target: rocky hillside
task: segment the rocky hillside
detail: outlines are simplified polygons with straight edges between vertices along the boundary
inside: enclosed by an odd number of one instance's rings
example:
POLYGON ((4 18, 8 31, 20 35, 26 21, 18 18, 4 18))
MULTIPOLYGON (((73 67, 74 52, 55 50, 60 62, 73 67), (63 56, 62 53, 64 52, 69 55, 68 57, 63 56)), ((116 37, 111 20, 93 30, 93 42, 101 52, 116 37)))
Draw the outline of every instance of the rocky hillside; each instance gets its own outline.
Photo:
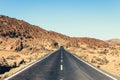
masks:
MULTIPOLYGON (((58 42, 69 39, 69 37, 52 31, 47 31, 37 26, 33 25, 30 24, 22 20, 18 20, 14 18, 9 18, 11 17, 1 15, 0 18, 0 42, 2 47, 4 47, 4 45, 6 46, 10 46, 6 48, 9 49, 7 48, 11 49, 15 47, 16 46, 18 46, 19 47, 20 45, 20 49, 17 50, 22 50, 23 47, 26 47, 22 45, 26 43, 24 42, 32 41, 36 43, 37 42, 42 44, 40 45, 44 45, 44 46, 49 44, 50 45, 51 45, 58 42), (44 44, 45 43, 47 44, 44 44), (12 45, 14 46, 11 46, 12 45)), ((16 48, 15 49, 16 51, 16 48)))
POLYGON ((96 47, 94 46, 99 47, 108 47, 109 46, 108 43, 105 42, 101 40, 93 38, 89 38, 85 37, 86 38, 71 38, 69 43, 66 45, 69 46, 74 47, 72 46, 77 47, 79 47, 84 44, 86 44, 90 47, 96 47))
POLYGON ((22 20, 18 20, 14 18, 9 18, 11 17, 1 15, 0 18, 0 42, 1 46, 0 47, 1 49, 5 49, 9 50, 11 49, 19 51, 28 46, 28 45, 25 43, 29 41, 32 42, 32 41, 36 43, 36 42, 41 44, 42 45, 46 47, 46 46, 48 47, 53 46, 53 47, 57 45, 63 45, 67 47, 80 47, 80 44, 87 44, 91 46, 94 46, 105 47, 109 45, 105 42, 104 41, 92 38, 72 38, 68 36, 66 36, 62 34, 51 31, 48 31, 41 28, 37 26, 33 25, 30 24, 22 20), (7 47, 4 47, 5 46, 7 47))
POLYGON ((42 38, 51 38, 51 37, 55 39, 56 38, 61 38, 65 39, 68 38, 67 36, 60 34, 57 33, 52 31, 47 31, 37 26, 33 25, 30 24, 22 20, 18 20, 14 18, 11 18, 7 16, 0 16, 0 36, 5 37, 16 38, 20 37, 21 38, 25 38, 29 39, 33 38, 31 39, 42 38))

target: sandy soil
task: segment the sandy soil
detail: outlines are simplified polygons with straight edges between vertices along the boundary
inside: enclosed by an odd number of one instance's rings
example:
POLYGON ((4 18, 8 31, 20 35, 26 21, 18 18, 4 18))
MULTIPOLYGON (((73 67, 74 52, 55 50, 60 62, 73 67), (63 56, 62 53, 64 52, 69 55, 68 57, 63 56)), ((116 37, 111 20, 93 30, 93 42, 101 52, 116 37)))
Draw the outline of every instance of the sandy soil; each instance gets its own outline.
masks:
POLYGON ((3 73, 5 74, 0 74, 0 80, 11 75, 20 70, 34 62, 39 59, 40 59, 51 52, 53 51, 38 51, 31 54, 30 55, 26 54, 24 53, 26 52, 21 52, 7 51, 0 51, 0 60, 3 56, 5 58, 9 66, 13 66, 13 63, 16 62, 18 66, 14 67, 16 68, 11 68, 11 70, 7 72, 3 73), (18 65, 21 60, 24 60, 25 63, 18 65))
POLYGON ((88 45, 81 45, 81 48, 73 48, 75 47, 67 48, 67 50, 68 50, 74 54, 87 61, 97 67, 109 73, 118 77, 120 77, 120 46, 116 45, 112 46, 108 48, 90 48, 86 46, 88 45))

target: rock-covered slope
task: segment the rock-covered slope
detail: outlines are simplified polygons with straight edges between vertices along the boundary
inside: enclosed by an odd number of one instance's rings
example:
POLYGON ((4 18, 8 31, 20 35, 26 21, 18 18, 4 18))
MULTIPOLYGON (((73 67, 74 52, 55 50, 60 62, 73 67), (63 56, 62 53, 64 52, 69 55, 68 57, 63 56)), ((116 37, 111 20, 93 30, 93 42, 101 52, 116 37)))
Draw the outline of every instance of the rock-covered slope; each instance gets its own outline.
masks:
POLYGON ((50 37, 55 38, 62 38, 64 39, 69 38, 67 36, 60 34, 57 33, 52 31, 47 31, 37 26, 33 25, 30 24, 22 20, 18 20, 14 18, 11 18, 7 16, 0 16, 0 36, 7 37, 7 36, 11 38, 15 38, 22 37, 30 39, 30 38, 34 39, 39 38, 52 38, 50 37))
POLYGON ((22 20, 18 20, 14 18, 9 18, 11 17, 1 15, 0 18, 0 39, 1 45, 4 41, 3 47, 4 49, 4 45, 9 45, 8 49, 13 49, 13 47, 16 51, 15 44, 17 47, 17 43, 19 45, 18 47, 19 49, 17 50, 21 50, 25 47, 24 43, 28 41, 32 41, 34 42, 35 40, 35 44, 37 42, 43 45, 44 46, 48 46, 49 44, 49 48, 52 44, 54 47, 54 44, 58 44, 59 46, 62 45, 69 47, 71 46, 72 47, 79 47, 81 43, 82 44, 87 44, 91 46, 94 46, 105 47, 109 45, 105 42, 104 41, 92 38, 72 38, 70 37, 56 32, 50 31, 45 30, 37 26, 33 25, 30 24, 22 20), (12 45, 14 46, 11 46, 12 45))
MULTIPOLYGON (((30 24, 22 20, 18 20, 14 18, 9 18, 11 17, 1 15, 0 18, 0 37, 1 47, 2 45, 3 49, 6 49, 4 48, 4 44, 5 46, 9 46, 9 49, 11 49, 15 47, 15 45, 18 46, 22 47, 17 50, 23 50, 21 49, 25 47, 24 45, 25 43, 31 41, 29 42, 39 43, 44 46, 49 44, 50 45, 56 43, 56 42, 69 39, 69 37, 52 31, 47 31, 37 26, 33 25, 30 24)), ((15 49, 16 51, 16 48, 15 49)))
POLYGON ((94 46, 99 47, 108 47, 109 46, 108 43, 105 42, 101 40, 93 38, 84 37, 82 38, 71 38, 69 43, 66 45, 73 47, 74 46, 75 47, 79 47, 83 44, 85 44, 89 46, 90 47, 96 47, 94 46))

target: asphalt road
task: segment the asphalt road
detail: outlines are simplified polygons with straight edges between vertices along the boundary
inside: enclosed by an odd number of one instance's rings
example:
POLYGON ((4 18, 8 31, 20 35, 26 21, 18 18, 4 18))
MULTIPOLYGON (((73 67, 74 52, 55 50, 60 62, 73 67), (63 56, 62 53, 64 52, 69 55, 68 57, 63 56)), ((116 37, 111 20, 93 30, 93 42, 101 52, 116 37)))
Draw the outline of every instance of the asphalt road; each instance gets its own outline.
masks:
POLYGON ((89 66, 85 63, 79 60, 71 54, 65 50, 64 49, 62 46, 59 50, 53 53, 49 56, 41 61, 32 66, 18 74, 7 80, 115 80, 105 75, 93 68, 89 66))

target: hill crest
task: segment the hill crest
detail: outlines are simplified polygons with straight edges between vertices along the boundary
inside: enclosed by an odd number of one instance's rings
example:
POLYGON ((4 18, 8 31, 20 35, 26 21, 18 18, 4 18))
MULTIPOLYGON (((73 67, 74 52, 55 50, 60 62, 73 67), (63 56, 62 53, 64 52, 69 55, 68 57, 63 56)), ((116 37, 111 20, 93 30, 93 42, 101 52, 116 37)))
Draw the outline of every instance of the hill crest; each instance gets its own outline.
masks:
MULTIPOLYGON (((67 45, 74 47, 78 47, 80 46, 79 43, 91 45, 89 46, 94 46, 105 47, 109 45, 105 42, 101 40, 93 38, 75 38, 64 35, 53 31, 48 31, 43 29, 38 26, 32 25, 22 20, 16 20, 18 19, 7 17, 9 16, 0 15, 0 37, 3 38, 8 38, 12 39, 10 38, 14 39, 12 38, 16 39, 17 38, 21 40, 31 40, 35 41, 33 40, 37 41, 35 40, 39 41, 39 44, 41 41, 41 44, 47 43, 49 44, 49 41, 51 45, 54 42, 58 43, 60 45, 69 46, 67 45)), ((46 45, 48 44, 44 44, 46 45)))

